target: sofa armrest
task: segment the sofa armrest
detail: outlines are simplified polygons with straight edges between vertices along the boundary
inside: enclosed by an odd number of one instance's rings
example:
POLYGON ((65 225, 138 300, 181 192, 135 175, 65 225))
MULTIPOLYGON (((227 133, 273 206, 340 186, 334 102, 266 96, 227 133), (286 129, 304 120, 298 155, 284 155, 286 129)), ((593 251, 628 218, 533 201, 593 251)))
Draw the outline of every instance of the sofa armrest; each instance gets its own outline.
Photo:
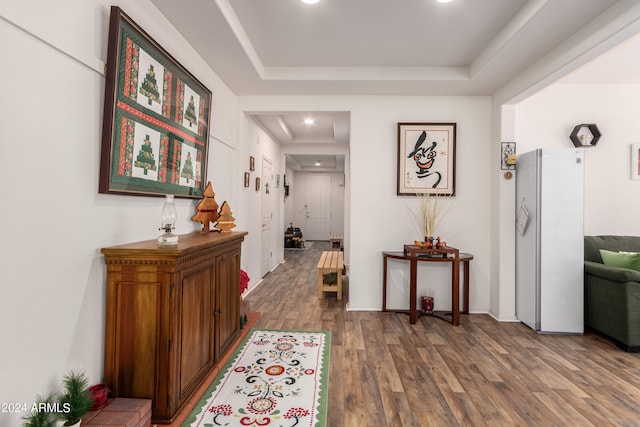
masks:
POLYGON ((584 268, 585 274, 596 276, 615 282, 636 282, 640 283, 640 272, 634 270, 611 266, 600 263, 584 260, 584 268))

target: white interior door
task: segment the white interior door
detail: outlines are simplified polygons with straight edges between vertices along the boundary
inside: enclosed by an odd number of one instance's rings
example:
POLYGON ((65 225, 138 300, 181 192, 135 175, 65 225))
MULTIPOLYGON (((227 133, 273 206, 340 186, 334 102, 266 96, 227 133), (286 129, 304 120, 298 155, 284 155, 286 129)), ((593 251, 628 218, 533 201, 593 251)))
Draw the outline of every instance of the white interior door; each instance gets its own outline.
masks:
POLYGON ((305 240, 329 240, 330 236, 331 186, 331 177, 328 175, 312 174, 308 174, 305 187, 305 200, 306 227, 303 231, 305 240))
POLYGON ((261 204, 262 208, 262 241, 261 272, 262 276, 268 273, 272 264, 271 237, 271 233, 273 213, 271 194, 273 190, 273 163, 269 160, 263 157, 262 166, 262 170, 261 185, 260 189, 262 196, 261 204))

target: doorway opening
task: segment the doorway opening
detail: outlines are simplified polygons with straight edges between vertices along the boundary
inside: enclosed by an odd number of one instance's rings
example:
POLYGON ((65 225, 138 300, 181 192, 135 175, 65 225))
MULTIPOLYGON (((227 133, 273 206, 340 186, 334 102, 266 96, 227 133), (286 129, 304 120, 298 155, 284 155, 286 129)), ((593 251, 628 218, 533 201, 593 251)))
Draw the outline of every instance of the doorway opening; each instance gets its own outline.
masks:
POLYGON ((255 148, 262 151, 263 155, 271 156, 272 164, 265 163, 267 170, 271 165, 271 171, 262 171, 260 175, 262 182, 261 193, 262 215, 261 219, 262 263, 262 273, 283 258, 286 242, 287 229, 293 227, 299 230, 305 240, 329 241, 332 236, 346 236, 348 232, 348 167, 350 124, 350 111, 254 111, 245 113, 267 134, 268 144, 262 144, 258 135, 255 148), (265 211, 265 206, 272 207, 272 212, 265 211), (266 188, 268 177, 272 180, 266 188), (274 147, 271 142, 279 147, 274 147))
POLYGON ((288 195, 285 199, 285 212, 284 217, 286 227, 300 230, 305 241, 327 241, 336 236, 345 236, 345 188, 344 155, 323 156, 305 155, 294 155, 288 154, 286 158, 286 184, 288 191, 288 195), (305 163, 314 166, 316 170, 306 167, 305 163), (315 165, 319 163, 324 164, 324 168, 315 165), (332 166, 325 166, 330 162, 332 166))

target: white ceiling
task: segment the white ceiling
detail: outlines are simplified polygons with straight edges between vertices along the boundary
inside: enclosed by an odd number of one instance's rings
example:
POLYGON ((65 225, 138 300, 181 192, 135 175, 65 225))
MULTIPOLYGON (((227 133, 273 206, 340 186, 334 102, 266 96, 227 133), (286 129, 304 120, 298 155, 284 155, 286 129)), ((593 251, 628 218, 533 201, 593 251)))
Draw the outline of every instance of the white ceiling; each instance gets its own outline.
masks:
MULTIPOLYGON (((435 0, 321 0, 317 4, 309 5, 296 0, 151 0, 210 65, 236 95, 490 95, 617 3, 617 0, 454 0, 449 3, 439 3, 435 0)), ((349 113, 283 112, 277 114, 255 115, 257 122, 281 144, 318 144, 349 145, 349 113), (302 125, 302 118, 315 115, 316 123, 309 127, 302 125)), ((581 82, 600 78, 601 72, 596 68, 589 73, 574 73, 566 82, 581 82)), ((630 56, 622 53, 611 57, 629 66, 630 56)), ((617 65, 592 65, 609 70, 621 68, 617 65)), ((632 77, 637 80, 640 73, 628 72, 625 78, 632 77)), ((311 157, 298 162, 304 169, 307 160, 318 160, 311 157)))
POLYGON ((295 171, 334 172, 344 171, 344 155, 345 147, 349 146, 350 116, 348 112, 285 112, 252 114, 256 123, 282 145, 285 152, 290 152, 287 156, 287 166, 295 171), (293 152, 308 152, 307 148, 323 154, 306 155, 302 154, 293 154, 293 152), (306 119, 311 119, 314 123, 305 123, 306 119), (326 154, 332 152, 336 154, 326 154))

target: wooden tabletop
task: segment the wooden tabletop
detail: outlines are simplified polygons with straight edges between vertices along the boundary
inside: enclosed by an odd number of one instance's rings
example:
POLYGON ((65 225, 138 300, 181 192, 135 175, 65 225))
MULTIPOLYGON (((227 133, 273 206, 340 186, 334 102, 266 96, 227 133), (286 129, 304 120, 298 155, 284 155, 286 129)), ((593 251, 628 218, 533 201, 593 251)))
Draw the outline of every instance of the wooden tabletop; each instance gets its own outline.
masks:
POLYGON ((153 251, 157 254, 164 254, 168 255, 184 253, 197 250, 212 243, 221 244, 239 239, 243 239, 247 232, 219 232, 197 231, 196 232, 180 235, 178 245, 174 247, 158 247, 157 239, 148 240, 109 247, 102 248, 101 252, 106 255, 123 254, 128 253, 132 254, 153 251))

